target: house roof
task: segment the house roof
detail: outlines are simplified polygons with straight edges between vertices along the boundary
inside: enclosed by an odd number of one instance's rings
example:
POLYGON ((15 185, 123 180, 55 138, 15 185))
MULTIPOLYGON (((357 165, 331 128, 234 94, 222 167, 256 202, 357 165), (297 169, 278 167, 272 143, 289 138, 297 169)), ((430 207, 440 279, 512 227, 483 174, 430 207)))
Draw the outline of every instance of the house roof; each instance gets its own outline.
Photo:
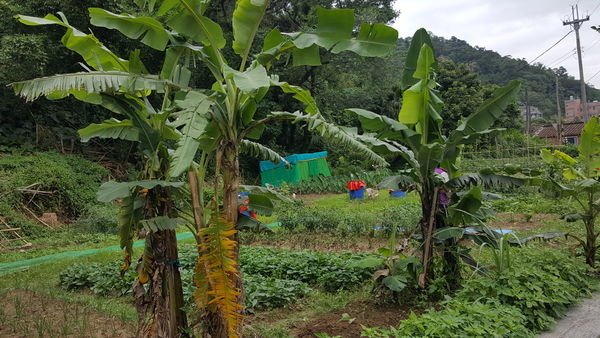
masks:
MULTIPOLYGON (((575 136, 580 136, 583 128, 584 124, 583 122, 573 122, 569 123, 564 123, 562 127, 562 137, 575 136)), ((543 138, 556 138, 557 134, 556 129, 554 125, 547 125, 540 128, 535 134, 535 136, 543 138)))
POLYGON ((563 136, 580 136, 584 126, 584 122, 575 122, 573 123, 569 123, 563 124, 563 136))
POLYGON ((542 126, 535 134, 535 136, 542 138, 555 138, 557 135, 556 129, 552 126, 542 126))

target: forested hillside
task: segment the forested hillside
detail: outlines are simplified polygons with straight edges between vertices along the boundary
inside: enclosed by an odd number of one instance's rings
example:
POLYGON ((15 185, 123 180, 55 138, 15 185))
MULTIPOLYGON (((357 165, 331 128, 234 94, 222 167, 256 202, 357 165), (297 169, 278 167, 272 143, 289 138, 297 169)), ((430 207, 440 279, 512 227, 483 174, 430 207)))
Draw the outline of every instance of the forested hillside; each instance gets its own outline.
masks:
MULTIPOLYGON (((556 113, 555 87, 555 74, 559 76, 561 102, 572 96, 580 97, 580 83, 562 67, 550 69, 540 64, 529 65, 525 59, 518 59, 508 56, 502 56, 497 52, 480 47, 472 47, 468 42, 454 37, 447 39, 436 37, 433 42, 436 48, 438 55, 447 57, 457 63, 463 63, 479 75, 482 81, 497 84, 502 84, 513 79, 521 79, 529 91, 529 98, 530 104, 536 106, 549 117, 554 117, 556 113)), ((600 100, 600 90, 588 86, 588 100, 600 100)), ((524 99, 524 92, 522 92, 522 99, 524 99)), ((561 103, 563 108, 565 104, 561 103)))
MULTIPOLYGON (((87 7, 100 6, 115 12, 139 12, 132 0, 91 1, 61 0, 0 0, 0 9, 4 14, 0 20, 0 97, 0 145, 9 146, 33 145, 39 148, 77 149, 82 146, 78 143, 77 129, 105 118, 106 114, 102 109, 71 99, 52 101, 41 99, 28 104, 15 96, 6 84, 36 77, 83 70, 78 62, 79 58, 58 43, 63 32, 53 27, 42 29, 20 25, 12 17, 19 13, 38 16, 63 11, 73 25, 86 32, 90 30, 87 7)), ((398 85, 409 40, 400 39, 395 53, 387 59, 366 59, 351 53, 332 54, 322 53, 322 67, 284 67, 291 60, 281 60, 276 66, 282 79, 309 89, 316 98, 325 117, 341 125, 358 126, 357 120, 344 113, 344 109, 359 107, 392 117, 397 117, 401 93, 398 85)), ((530 66, 525 61, 502 56, 493 51, 471 46, 458 38, 447 39, 436 37, 433 42, 441 61, 439 69, 440 95, 447 105, 444 128, 452 128, 460 118, 469 115, 492 91, 496 85, 502 85, 513 79, 522 79, 529 90, 530 104, 537 106, 551 117, 555 115, 554 72, 540 65, 530 66)), ((358 26, 363 21, 392 22, 400 14, 393 10, 393 0, 345 1, 323 0, 274 1, 264 20, 266 26, 276 26, 282 31, 294 31, 315 25, 315 7, 350 7, 356 9, 358 26)), ((317 136, 313 136, 299 125, 279 121, 268 126, 260 142, 283 154, 326 149, 330 151, 333 164, 352 168, 361 164, 362 160, 337 147, 329 147, 317 136)), ((125 57, 137 49, 141 50, 142 59, 151 72, 156 72, 162 65, 161 55, 140 43, 135 43, 114 31, 93 27, 93 33, 112 50, 125 57)), ((295 100, 279 91, 270 91, 258 113, 281 110, 292 111, 303 108, 295 100)), ((212 2, 208 14, 225 27, 226 34, 231 34, 231 28, 225 18, 229 18, 235 4, 234 0, 212 2)), ((560 75, 562 96, 578 95, 578 83, 561 68, 560 75)), ((515 105, 507 110, 507 117, 500 123, 503 127, 519 129, 522 125, 515 105)), ((196 87, 209 88, 211 84, 205 69, 197 69, 192 80, 196 87)), ((107 144, 113 147, 112 155, 129 151, 129 147, 114 147, 114 141, 107 144)), ((600 90, 590 89, 588 97, 600 100, 600 90)), ((243 164, 247 171, 256 170, 256 161, 243 164)), ((265 35, 266 31, 260 31, 259 38, 265 35)), ((407 36, 413 32, 400 32, 407 36)))

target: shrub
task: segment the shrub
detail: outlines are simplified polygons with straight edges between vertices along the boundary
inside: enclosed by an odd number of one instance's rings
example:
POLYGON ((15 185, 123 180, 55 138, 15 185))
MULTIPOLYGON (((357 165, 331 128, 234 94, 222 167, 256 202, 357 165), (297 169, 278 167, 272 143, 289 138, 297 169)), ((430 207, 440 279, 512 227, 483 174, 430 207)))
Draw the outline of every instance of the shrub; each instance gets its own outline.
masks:
POLYGON ((306 295, 310 290, 307 284, 299 281, 281 279, 252 275, 244 275, 243 279, 245 296, 245 303, 246 307, 257 310, 271 309, 285 306, 306 295))
POLYGON ((318 283, 326 292, 336 292, 342 290, 347 290, 354 289, 372 276, 371 271, 366 269, 352 268, 345 266, 340 266, 340 267, 329 272, 325 273, 318 278, 318 283))
POLYGON ((534 337, 533 333, 525 326, 526 318, 516 308, 493 302, 486 303, 457 300, 453 300, 445 304, 443 311, 430 311, 422 315, 417 315, 413 313, 396 328, 381 329, 375 328, 366 328, 361 335, 372 338, 395 337, 432 337, 447 338, 454 337, 458 338, 471 337, 534 337))
MULTIPOLYGON (((296 252, 257 247, 242 247, 240 257, 244 279, 246 306, 256 310, 269 309, 284 306, 305 295, 310 291, 309 286, 322 286, 325 290, 330 292, 357 287, 371 276, 373 270, 354 267, 350 264, 366 256, 359 254, 331 254, 311 252, 296 252)), ((89 289, 99 295, 123 296, 130 293, 132 284, 135 278, 135 273, 132 268, 121 278, 119 269, 120 262, 116 261, 108 264, 76 264, 61 272, 59 278, 61 286, 68 290, 76 290, 89 289)), ((193 281, 193 272, 197 254, 194 246, 182 246, 179 252, 179 262, 183 285, 184 297, 189 303, 193 302, 192 296, 194 288, 193 281)))
POLYGON ((78 217, 96 203, 96 192, 103 179, 108 176, 108 170, 95 163, 76 156, 71 156, 54 153, 37 153, 30 155, 0 155, 0 215, 12 226, 21 228, 26 236, 35 237, 43 236, 49 232, 20 212, 21 206, 28 203, 32 197, 32 194, 21 192, 16 189, 36 184, 34 188, 46 191, 52 191, 53 195, 36 194, 29 206, 35 213, 50 212, 56 212, 62 218, 74 219, 78 217))
POLYGON ((72 226, 73 229, 77 231, 91 233, 110 233, 112 234, 117 233, 118 228, 117 221, 118 210, 114 205, 108 204, 99 204, 88 207, 82 215, 72 226))
POLYGON ((343 289, 348 289, 358 286, 361 282, 370 278, 373 269, 353 267, 352 263, 366 257, 361 254, 343 254, 323 253, 304 251, 292 251, 255 247, 244 247, 241 252, 240 259, 242 270, 247 274, 301 281, 313 285, 322 285, 327 291, 332 292, 343 289))
POLYGON ((135 279, 135 272, 130 270, 121 277, 120 273, 119 262, 115 262, 110 264, 96 264, 98 263, 86 264, 80 263, 70 266, 59 274, 59 282, 62 287, 68 290, 79 290, 88 288, 96 294, 103 295, 122 296, 130 293, 135 279))
POLYGON ((96 192, 102 180, 108 176, 108 171, 104 168, 97 164, 76 156, 71 156, 52 153, 37 153, 32 155, 6 155, 0 156, 0 181, 0 192, 7 194, 3 198, 8 198, 14 206, 30 196, 19 193, 15 189, 39 183, 39 189, 56 192, 49 198, 37 197, 36 201, 42 210, 38 211, 59 211, 66 217, 76 217, 89 206, 96 203, 96 192))
POLYGON ((465 337, 469 336, 486 337, 528 337, 539 331, 548 329, 555 319, 564 314, 568 307, 597 288, 597 281, 590 277, 587 265, 557 250, 538 248, 525 248, 512 251, 512 266, 500 272, 470 279, 464 284, 462 289, 456 293, 454 298, 442 304, 442 309, 438 311, 431 310, 420 316, 413 314, 397 328, 383 329, 372 328, 366 329, 363 334, 369 337, 465 337))
POLYGON ((526 193, 514 194, 500 199, 494 200, 490 203, 497 212, 508 212, 530 214, 546 213, 563 214, 565 210, 565 205, 568 205, 574 202, 564 199, 563 200, 546 198, 540 194, 535 192, 530 191, 526 193))
POLYGON ((302 194, 325 193, 343 193, 347 192, 346 183, 351 180, 364 180, 368 187, 376 187, 384 178, 394 175, 389 169, 381 169, 374 171, 358 171, 354 172, 350 171, 340 172, 336 175, 327 177, 323 176, 316 176, 296 184, 286 184, 285 188, 290 190, 290 191, 302 194))
POLYGON ((327 207, 317 205, 311 206, 298 206, 294 208, 288 208, 277 211, 277 217, 283 227, 289 230, 302 229, 310 231, 331 231, 338 230, 343 234, 347 233, 354 234, 365 234, 373 231, 376 229, 389 233, 394 227, 400 232, 410 232, 418 223, 421 214, 417 204, 404 202, 403 204, 384 208, 380 210, 371 210, 364 212, 350 212, 347 210, 339 210, 327 207))
POLYGON ((536 253, 531 250, 527 250, 516 256, 512 266, 501 274, 482 278, 474 278, 466 282, 462 289, 457 293, 456 297, 464 300, 475 301, 481 299, 497 299, 500 303, 516 307, 527 319, 526 326, 534 331, 541 331, 547 329, 554 323, 554 319, 562 316, 570 306, 583 296, 589 295, 594 285, 586 275, 587 269, 583 263, 572 259, 563 254, 546 250, 536 253))
POLYGON ((281 210, 278 214, 278 219, 284 228, 291 230, 296 229, 304 229, 309 231, 322 230, 327 230, 331 231, 336 229, 340 222, 340 220, 335 212, 324 210, 320 208, 310 206, 308 207, 301 207, 290 209, 281 210))

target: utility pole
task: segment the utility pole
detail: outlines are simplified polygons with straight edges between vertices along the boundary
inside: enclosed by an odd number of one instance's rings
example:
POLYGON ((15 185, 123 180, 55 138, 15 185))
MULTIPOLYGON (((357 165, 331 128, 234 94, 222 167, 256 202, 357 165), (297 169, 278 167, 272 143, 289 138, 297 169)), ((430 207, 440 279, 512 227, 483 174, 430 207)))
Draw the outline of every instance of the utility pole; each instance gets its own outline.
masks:
POLYGON ((529 136, 531 135, 531 115, 529 103, 528 98, 528 87, 525 87, 525 104, 526 124, 526 135, 529 136))
POLYGON ((576 44, 578 57, 579 71, 580 75, 581 93, 581 103, 583 114, 584 122, 587 122, 589 118, 587 107, 587 103, 586 86, 584 79, 582 58, 580 42, 579 29, 582 23, 589 20, 589 15, 584 18, 579 18, 578 6, 572 6, 572 10, 573 20, 569 21, 563 21, 564 26, 568 25, 572 26, 576 34, 576 44))
POLYGON ((555 84, 557 112, 557 129, 558 145, 562 145, 562 122, 561 111, 559 95, 559 77, 555 75, 555 84))

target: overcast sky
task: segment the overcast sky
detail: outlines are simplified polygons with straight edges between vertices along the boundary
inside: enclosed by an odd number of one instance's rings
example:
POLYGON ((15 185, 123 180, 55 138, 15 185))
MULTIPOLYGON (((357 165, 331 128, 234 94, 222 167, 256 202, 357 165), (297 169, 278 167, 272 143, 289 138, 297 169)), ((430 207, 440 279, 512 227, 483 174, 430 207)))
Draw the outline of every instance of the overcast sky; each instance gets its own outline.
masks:
MULTIPOLYGON (((562 20, 568 20, 571 15, 571 5, 576 4, 577 0, 455 0, 451 1, 435 0, 398 0, 394 7, 402 12, 394 25, 402 37, 411 36, 419 27, 424 27, 435 35, 449 38, 453 36, 466 41, 471 45, 497 51, 500 55, 510 55, 515 58, 523 58, 530 62, 571 30, 569 26, 563 26, 562 20)), ((600 26, 600 0, 578 0, 580 18, 590 14, 590 20, 584 23, 580 30, 581 45, 583 53, 584 77, 587 83, 600 89, 600 53, 600 34, 589 27, 600 26)), ((578 79, 579 74, 575 49, 575 33, 573 32, 555 47, 536 61, 552 68, 565 67, 571 75, 578 79)))

